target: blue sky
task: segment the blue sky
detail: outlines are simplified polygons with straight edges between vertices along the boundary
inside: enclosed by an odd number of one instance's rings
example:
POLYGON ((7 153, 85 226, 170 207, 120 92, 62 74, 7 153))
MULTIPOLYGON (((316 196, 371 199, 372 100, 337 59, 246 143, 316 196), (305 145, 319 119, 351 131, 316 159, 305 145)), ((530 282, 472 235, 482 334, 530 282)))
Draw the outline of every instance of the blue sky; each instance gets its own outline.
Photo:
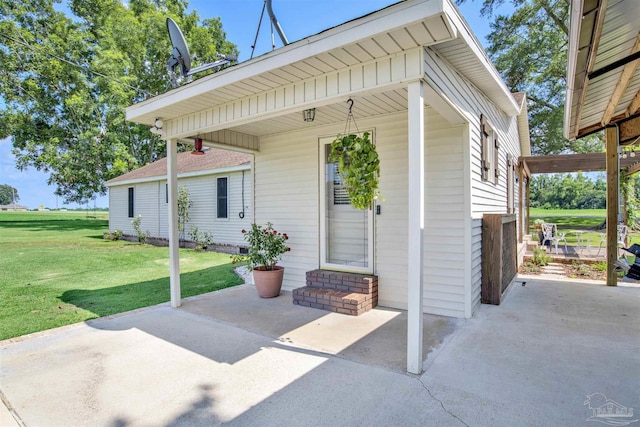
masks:
MULTIPOLYGON (((292 42, 317 33, 355 18, 375 11, 398 2, 394 0, 273 0, 273 9, 289 41, 292 42)), ((191 0, 189 9, 197 10, 201 18, 220 17, 229 40, 237 45, 240 51, 239 61, 244 61, 249 59, 264 0, 191 0)), ((19 203, 30 208, 37 208, 41 205, 51 208, 60 207, 78 207, 74 205, 63 206, 61 197, 56 200, 53 187, 46 184, 48 175, 30 168, 25 171, 18 171, 15 167, 15 159, 11 152, 11 139, 0 140, 0 184, 7 184, 17 188, 20 196, 19 203)), ((482 44, 486 44, 485 36, 491 31, 489 25, 491 19, 480 17, 481 0, 467 0, 459 9, 482 44)), ((268 17, 265 12, 254 57, 271 50, 271 37, 268 17)), ((100 196, 95 201, 95 207, 108 207, 108 196, 100 196)), ((508 3, 499 11, 504 14, 511 10, 508 3)), ((276 48, 282 46, 276 34, 276 48)))

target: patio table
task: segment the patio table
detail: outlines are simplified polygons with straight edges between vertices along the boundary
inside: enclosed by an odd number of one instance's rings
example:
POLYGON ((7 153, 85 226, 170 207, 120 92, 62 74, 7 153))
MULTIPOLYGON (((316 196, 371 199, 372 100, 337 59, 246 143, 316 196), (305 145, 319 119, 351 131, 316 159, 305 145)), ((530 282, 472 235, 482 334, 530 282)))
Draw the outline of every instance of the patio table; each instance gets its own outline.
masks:
POLYGON ((585 248, 585 247, 589 246, 589 243, 588 239, 585 246, 584 235, 584 234, 588 232, 584 230, 573 230, 573 231, 576 235, 577 246, 577 250, 582 254, 582 253, 585 248))

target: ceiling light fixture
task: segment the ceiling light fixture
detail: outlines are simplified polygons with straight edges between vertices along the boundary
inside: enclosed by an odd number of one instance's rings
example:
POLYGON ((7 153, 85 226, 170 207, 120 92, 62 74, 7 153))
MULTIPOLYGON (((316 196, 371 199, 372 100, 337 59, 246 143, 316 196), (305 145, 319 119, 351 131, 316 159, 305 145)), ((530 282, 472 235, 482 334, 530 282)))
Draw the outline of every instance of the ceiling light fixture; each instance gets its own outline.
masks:
POLYGON ((313 122, 315 118, 315 108, 311 108, 303 111, 303 118, 305 122, 313 122))

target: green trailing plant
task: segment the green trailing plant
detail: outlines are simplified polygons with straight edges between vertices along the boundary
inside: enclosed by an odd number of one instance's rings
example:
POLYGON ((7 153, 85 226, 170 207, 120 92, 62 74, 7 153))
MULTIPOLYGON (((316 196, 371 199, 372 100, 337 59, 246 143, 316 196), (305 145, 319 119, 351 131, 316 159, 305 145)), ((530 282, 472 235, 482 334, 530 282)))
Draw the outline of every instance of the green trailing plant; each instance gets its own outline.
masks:
POLYGON ((145 244, 151 232, 147 231, 142 231, 141 224, 142 219, 142 215, 138 215, 131 222, 136 233, 138 238, 138 240, 141 244, 145 244))
POLYGON ((337 163, 338 171, 348 194, 352 205, 358 209, 364 210, 370 208, 374 200, 381 197, 379 189, 380 161, 375 146, 369 137, 370 133, 366 132, 360 136, 355 134, 339 135, 331 144, 329 160, 337 163))
POLYGON ((242 232, 245 240, 249 246, 247 255, 236 255, 232 256, 232 263, 247 262, 250 268, 263 270, 272 271, 283 255, 291 250, 285 243, 289 238, 286 233, 281 233, 274 229, 272 223, 268 222, 264 227, 253 223, 249 231, 243 229, 242 232))
POLYGON ((545 250, 539 247, 535 247, 533 251, 533 256, 532 261, 535 265, 540 266, 544 266, 548 265, 551 260, 551 256, 547 254, 545 250))
POLYGON ((213 244, 213 235, 209 232, 200 232, 198 228, 194 227, 190 232, 190 236, 191 240, 195 243, 195 251, 203 251, 207 249, 209 245, 213 244))

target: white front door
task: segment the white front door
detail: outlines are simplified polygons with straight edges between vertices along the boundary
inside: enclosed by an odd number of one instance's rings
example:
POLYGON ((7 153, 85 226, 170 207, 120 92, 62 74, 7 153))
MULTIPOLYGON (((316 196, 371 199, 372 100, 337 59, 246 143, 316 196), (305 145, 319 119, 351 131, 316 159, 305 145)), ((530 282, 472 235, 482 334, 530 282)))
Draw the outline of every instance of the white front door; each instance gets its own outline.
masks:
POLYGON ((320 251, 321 257, 320 262, 321 268, 373 274, 373 208, 362 210, 357 209, 352 206, 337 170, 337 164, 328 162, 330 147, 333 138, 320 138, 320 212, 320 251))

